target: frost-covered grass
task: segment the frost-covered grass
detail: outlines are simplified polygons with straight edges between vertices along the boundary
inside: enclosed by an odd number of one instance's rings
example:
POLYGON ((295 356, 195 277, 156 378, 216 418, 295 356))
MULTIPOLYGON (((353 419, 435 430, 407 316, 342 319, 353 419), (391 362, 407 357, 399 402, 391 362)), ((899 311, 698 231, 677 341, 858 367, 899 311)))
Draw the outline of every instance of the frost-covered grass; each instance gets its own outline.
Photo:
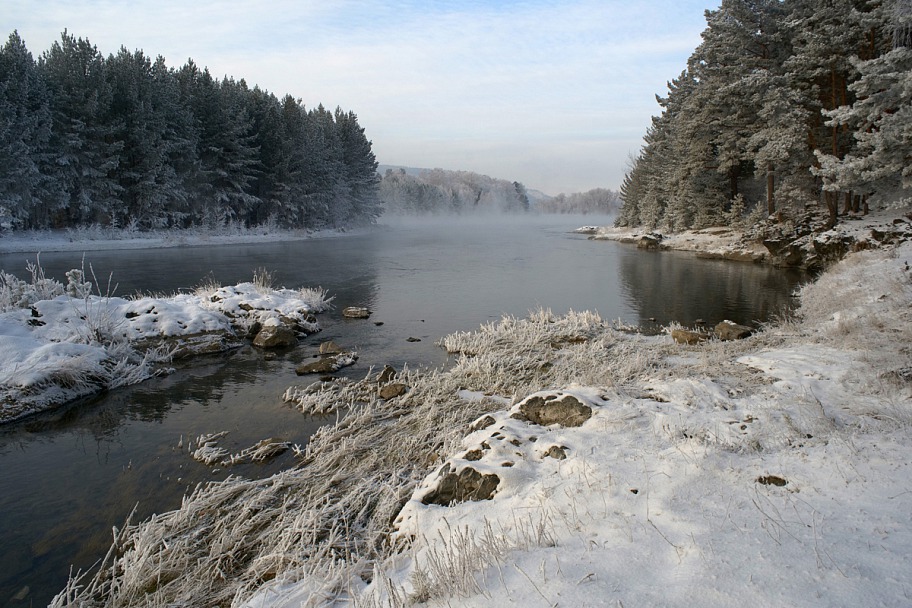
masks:
POLYGON ((263 280, 227 287, 209 285, 189 295, 116 297, 109 279, 106 289, 96 295, 98 278, 88 281, 84 268, 69 271, 67 285, 46 278, 37 262, 28 266, 30 278, 24 281, 6 272, 0 273, 0 349, 4 355, 0 365, 0 424, 97 392, 142 381, 166 370, 171 359, 201 352, 217 352, 240 344, 241 337, 257 324, 261 326, 282 323, 307 333, 320 330, 313 314, 329 308, 332 299, 321 289, 277 289, 266 286, 263 280))
POLYGON ((306 390, 306 411, 347 411, 335 424, 322 428, 300 453, 300 466, 260 481, 233 479, 199 488, 177 510, 120 530, 98 577, 73 581, 54 606, 226 605, 251 607, 350 604, 357 606, 629 605, 908 605, 912 591, 908 454, 912 443, 909 329, 912 245, 893 251, 855 254, 803 289, 798 314, 743 341, 677 345, 667 336, 643 336, 619 330, 589 312, 556 317, 543 310, 525 319, 509 318, 442 339, 443 347, 462 354, 450 369, 399 374, 409 392, 387 401, 376 398, 377 377, 342 386, 316 384, 306 390), (493 499, 442 506, 422 502, 444 467, 498 475, 493 499), (591 408, 592 417, 579 427, 539 426, 513 416, 526 398, 568 393, 591 408))

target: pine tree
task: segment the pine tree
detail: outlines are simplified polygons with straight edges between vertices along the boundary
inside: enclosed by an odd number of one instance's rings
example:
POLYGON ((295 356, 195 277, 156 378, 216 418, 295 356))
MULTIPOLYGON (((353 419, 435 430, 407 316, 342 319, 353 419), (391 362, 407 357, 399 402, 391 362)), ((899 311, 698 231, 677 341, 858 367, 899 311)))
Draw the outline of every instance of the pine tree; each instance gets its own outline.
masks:
POLYGON ((55 167, 55 177, 67 195, 66 215, 55 219, 67 225, 97 222, 107 223, 118 210, 123 189, 115 178, 123 143, 116 138, 117 127, 106 120, 109 116, 112 98, 103 58, 94 45, 87 40, 69 35, 66 31, 41 58, 38 65, 49 88, 53 121, 53 130, 50 142, 55 167))
POLYGON ((902 1, 897 3, 893 15, 893 49, 881 57, 864 61, 854 57, 852 64, 861 76, 848 87, 857 100, 850 106, 843 106, 827 112, 828 124, 833 130, 850 128, 857 143, 854 149, 841 158, 837 155, 818 152, 820 167, 818 174, 824 179, 824 189, 828 192, 851 192, 880 205, 906 205, 912 202, 912 45, 908 32, 912 29, 912 4, 902 1))
POLYGON ((49 142, 51 137, 52 122, 49 97, 45 83, 35 64, 34 59, 15 30, 0 51, 0 168, 0 227, 44 228, 49 224, 50 215, 61 208, 66 200, 51 175, 49 142))

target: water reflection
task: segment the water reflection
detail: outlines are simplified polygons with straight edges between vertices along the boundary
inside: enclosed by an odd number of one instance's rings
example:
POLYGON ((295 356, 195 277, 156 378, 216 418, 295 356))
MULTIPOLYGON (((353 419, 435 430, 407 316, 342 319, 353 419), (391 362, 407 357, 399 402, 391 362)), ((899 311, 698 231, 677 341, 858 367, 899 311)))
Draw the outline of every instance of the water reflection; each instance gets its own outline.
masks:
POLYGON ((639 251, 636 255, 621 257, 619 265, 620 277, 626 297, 638 314, 638 322, 666 325, 674 321, 690 327, 700 319, 711 326, 725 319, 748 325, 768 320, 790 308, 794 304, 793 292, 807 276, 803 273, 761 265, 702 259, 688 253, 639 251))

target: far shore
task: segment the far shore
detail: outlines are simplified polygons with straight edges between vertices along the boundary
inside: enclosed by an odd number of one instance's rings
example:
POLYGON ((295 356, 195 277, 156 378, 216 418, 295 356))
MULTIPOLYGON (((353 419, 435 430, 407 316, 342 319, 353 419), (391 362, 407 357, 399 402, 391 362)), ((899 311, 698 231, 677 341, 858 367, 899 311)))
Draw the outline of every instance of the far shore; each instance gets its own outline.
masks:
POLYGON ((363 233, 371 227, 337 228, 312 231, 306 230, 250 230, 214 231, 190 230, 139 232, 131 232, 114 229, 98 228, 71 231, 65 230, 0 233, 0 254, 17 253, 154 249, 292 241, 336 237, 363 233))

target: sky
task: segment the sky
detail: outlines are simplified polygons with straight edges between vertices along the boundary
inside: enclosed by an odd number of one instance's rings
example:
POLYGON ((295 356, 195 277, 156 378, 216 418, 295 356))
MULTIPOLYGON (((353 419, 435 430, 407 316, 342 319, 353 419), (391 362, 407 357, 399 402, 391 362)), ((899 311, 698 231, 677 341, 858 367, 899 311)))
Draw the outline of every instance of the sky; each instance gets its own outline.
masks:
POLYGON ((230 76, 282 96, 289 94, 311 107, 341 108, 356 113, 380 164, 472 171, 525 184, 551 195, 620 186, 631 156, 639 151, 650 117, 660 112, 654 95, 666 93, 666 83, 682 72, 705 27, 704 11, 720 4, 712 0, 660 0, 634 3, 627 0, 436 1, 398 0, 387 2, 335 0, 197 0, 191 3, 172 0, 5 0, 0 17, 0 32, 4 37, 16 29, 36 58, 51 46, 63 31, 92 42, 105 57, 123 47, 165 57, 168 66, 178 68, 190 58, 217 77, 230 76))

